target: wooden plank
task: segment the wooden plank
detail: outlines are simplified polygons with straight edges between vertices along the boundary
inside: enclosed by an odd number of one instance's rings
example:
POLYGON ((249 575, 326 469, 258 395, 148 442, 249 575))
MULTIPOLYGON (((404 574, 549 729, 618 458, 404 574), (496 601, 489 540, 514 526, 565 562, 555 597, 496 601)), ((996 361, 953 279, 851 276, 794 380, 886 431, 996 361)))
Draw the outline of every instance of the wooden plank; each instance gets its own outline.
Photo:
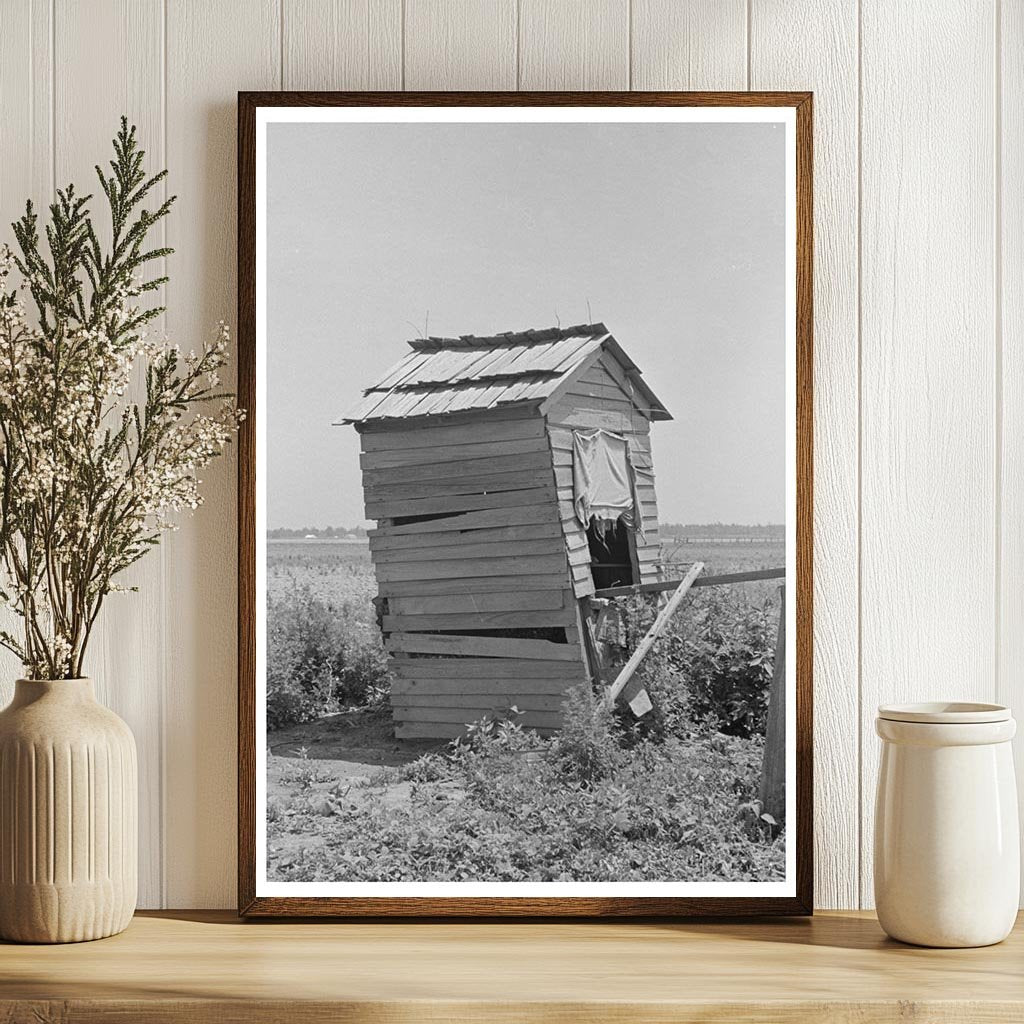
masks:
POLYGON ((596 383, 591 381, 581 380, 572 384, 564 393, 571 398, 585 401, 589 399, 598 399, 622 403, 631 405, 630 399, 625 394, 615 383, 596 383))
POLYGON ((472 694, 440 694, 426 693, 391 695, 391 705, 399 719, 414 720, 422 717, 416 709, 476 709, 478 713, 506 710, 515 705, 520 712, 559 712, 565 699, 564 695, 512 693, 472 694))
POLYGON ((439 607, 443 607, 449 615, 458 612, 503 612, 562 609, 566 600, 561 590, 542 591, 523 591, 507 593, 469 594, 447 595, 442 602, 434 597, 393 597, 388 599, 389 611, 395 615, 435 615, 439 607))
POLYGON ((362 0, 287 0, 282 12, 283 38, 283 87, 288 90, 400 90, 402 85, 402 0, 376 0, 372 4, 362 0))
MULTIPOLYGON (((60 56, 53 83, 54 146, 53 157, 57 185, 74 182, 79 194, 101 193, 94 169, 97 162, 106 167, 122 112, 128 112, 138 127, 140 146, 147 151, 146 170, 154 174, 167 164, 163 143, 164 124, 162 107, 163 15, 160 0, 97 0, 89 3, 62 3, 53 6, 53 47, 60 56)), ((130 725, 138 747, 139 794, 139 902, 144 908, 162 905, 167 841, 161 803, 164 786, 164 733, 161 708, 166 698, 168 650, 164 647, 165 583, 163 558, 152 553, 128 569, 116 582, 139 590, 128 599, 108 599, 92 634, 87 667, 95 681, 97 697, 130 725)), ((96 197, 90 204, 101 240, 108 245, 111 235, 105 201, 96 197)), ((144 402, 145 382, 141 372, 130 382, 127 399, 144 402)), ((149 247, 158 248, 166 237, 163 225, 150 236, 149 247)), ((170 190, 158 185, 151 198, 155 206, 170 190)), ((163 260, 149 269, 150 278, 163 276, 163 260)), ((167 329, 163 317, 151 328, 159 333, 167 329)), ((159 304, 167 297, 160 291, 153 300, 159 304)), ((12 152, 5 139, 4 151, 12 152)))
MULTIPOLYGON (((632 64, 632 88, 640 90, 742 90, 748 88, 747 69, 747 0, 633 0, 632 64)), ((772 4, 762 16, 764 20, 786 21, 791 14, 772 4)), ((824 50, 827 39, 818 39, 817 43, 824 50)), ((802 4, 794 7, 793 15, 802 8, 802 4)))
POLYGON ((578 383, 594 384, 615 389, 620 394, 628 394, 623 389, 619 381, 609 373, 603 362, 599 359, 579 376, 578 383))
POLYGON ((512 677, 456 678, 452 679, 401 677, 394 679, 391 686, 392 701, 398 701, 440 695, 446 697, 468 695, 498 697, 503 699, 525 695, 542 695, 564 700, 567 690, 582 679, 582 667, 574 677, 525 679, 512 677))
MULTIPOLYGON (((772 568, 764 570, 755 570, 710 576, 702 576, 695 580, 692 587, 697 588, 773 579, 784 579, 786 574, 785 568, 772 568)), ((630 586, 603 588, 595 592, 595 597, 608 598, 631 595, 637 592, 644 593, 657 593, 675 589, 681 581, 677 579, 642 585, 638 587, 630 586)))
POLYGON ((561 538, 562 530, 560 524, 553 522, 504 527, 482 528, 471 530, 457 530, 433 533, 426 533, 421 536, 379 534, 371 537, 369 545, 371 552, 389 552, 406 549, 459 546, 469 543, 491 543, 541 540, 547 538, 561 538))
MULTIPOLYGON (((3 29, 0 33, 0 134, 6 155, 0 162, 0 224, 9 225, 23 214, 26 200, 32 199, 37 209, 44 210, 53 193, 52 124, 53 101, 52 94, 53 73, 51 16, 52 7, 48 0, 27 0, 18 4, 8 4, 3 11, 3 29)), ((5 707, 13 696, 14 683, 24 672, 19 658, 4 648, 0 650, 0 707, 5 707)), ((0 628, 17 636, 22 621, 7 605, 0 609, 0 628)), ((8 233, 3 240, 13 243, 8 233)))
MULTIPOLYGON (((999 646, 995 700, 1016 709, 1024 705, 1024 684, 1017 667, 1024 663, 1024 588, 1019 584, 1024 577, 1024 532, 1017 526, 1024 521, 1024 448, 1019 439, 1024 437, 1024 276, 1012 268, 1019 267, 1024 247, 1024 193, 1018 183, 1024 182, 1024 4, 1000 4, 1002 49, 1001 71, 1002 105, 1000 150, 1002 159, 1001 222, 1000 257, 1003 270, 1000 310, 1002 321, 1002 392, 1000 544, 999 646)), ((1018 779, 1024 779, 1024 746, 1018 741, 1013 745, 1018 779)))
POLYGON ((422 680, 433 679, 450 679, 499 680, 509 678, 517 680, 557 680, 566 681, 580 678, 580 664, 563 660, 550 660, 501 657, 393 657, 389 661, 390 670, 401 678, 422 680))
MULTIPOLYGON (((874 754, 874 721, 877 704, 933 699, 940 679, 944 700, 992 701, 996 639, 996 383, 994 185, 995 24, 993 6, 945 2, 933 8, 891 0, 874 0, 861 11, 862 80, 861 135, 863 213, 861 228, 861 339, 860 700, 863 759, 861 770, 861 851, 872 849, 877 760, 874 754), (949 599, 950 566, 959 567, 955 601, 949 599), (896 627, 912 610, 913 628, 896 627)), ((861 856, 861 906, 873 905, 871 856, 861 856)))
POLYGON ((586 429, 601 428, 617 432, 629 432, 633 426, 633 420, 631 416, 616 412, 566 409, 562 408, 552 414, 552 423, 556 426, 573 429, 586 429))
POLYGON ((520 0, 519 33, 520 88, 543 90, 624 90, 629 88, 629 0, 520 0))
MULTIPOLYGON (((862 912, 824 913, 805 919, 730 919, 473 920, 479 906, 469 905, 462 920, 239 920, 236 909, 139 915, 115 942, 118 956, 103 955, 111 947, 6 945, 0 1009, 7 1024, 48 1021, 72 1024, 438 1024, 890 1024, 1018 1024, 1024 1014, 1024 981, 1017 967, 1024 955, 1024 923, 1018 924, 1004 943, 968 951, 935 951, 899 946, 881 937, 876 917, 862 912), (643 969, 622 969, 623 959, 641 949, 643 969)), ((526 914, 580 913, 575 902, 521 906, 526 914)), ((380 910, 401 911, 390 899, 380 910)))
POLYGON ((367 531, 369 538, 403 536, 448 532, 455 530, 551 523, 557 521, 557 512, 548 506, 518 506, 510 508, 475 511, 420 523, 385 526, 367 531))
POLYGON ((684 599, 705 566, 697 561, 679 583, 649 629, 617 676, 613 683, 608 687, 607 701, 610 706, 624 689, 670 619, 672 615, 684 599))
POLYGON ((548 574, 530 574, 473 578, 402 581, 380 581, 378 590, 382 596, 414 596, 506 592, 540 590, 561 590, 570 586, 567 572, 548 574))
MULTIPOLYGON (((38 209, 44 211, 52 198, 54 186, 53 136, 54 90, 53 39, 53 5, 47 0, 23 0, 5 5, 3 11, 3 30, 0 35, 0 136, 4 141, 5 160, 0 161, 0 216, 5 226, 5 241, 13 243, 6 226, 23 214, 26 200, 31 198, 38 209)), ((20 665, 13 669, 10 678, 15 679, 20 671, 20 665)))
POLYGON ((371 500, 365 501, 365 515, 370 519, 393 518, 463 511, 479 511, 521 506, 535 506, 554 502, 554 484, 551 485, 508 492, 497 492, 479 495, 451 495, 409 500, 391 499, 378 501, 371 500))
POLYGON ((548 425, 548 434, 549 442, 552 448, 564 450, 571 453, 574 447, 573 438, 573 431, 569 428, 555 426, 550 423, 548 425))
POLYGON ((564 552, 560 552, 556 555, 529 555, 504 557, 433 560, 425 561, 375 563, 375 572, 379 582, 445 580, 478 577, 554 574, 566 567, 566 558, 564 552))
POLYGON ((414 428, 403 425, 396 428, 365 428, 360 435, 361 448, 364 453, 414 448, 429 448, 445 446, 488 444, 541 437, 545 434, 543 421, 538 415, 509 417, 499 412, 489 412, 453 422, 422 424, 414 428))
POLYGON ((780 611, 773 665, 773 673, 769 689, 768 712, 759 796, 763 811, 771 815, 780 823, 786 818, 786 670, 786 611, 785 588, 780 586, 780 611))
POLYGON ((583 566, 591 566, 591 557, 588 548, 580 548, 568 552, 568 556, 569 564, 574 567, 583 566))
POLYGON ((468 541, 461 544, 437 547, 386 549, 374 550, 372 557, 375 565, 385 565, 426 561, 505 558, 565 553, 565 542, 560 536, 533 540, 503 541, 487 543, 472 543, 468 541))
MULTIPOLYGON (((858 281, 858 108, 861 71, 858 65, 858 7, 821 0, 797 5, 751 5, 751 69, 756 86, 814 90, 815 107, 814 148, 814 326, 819 343, 815 345, 814 508, 814 656, 815 902, 818 907, 859 906, 860 808, 851 796, 859 791, 861 748, 860 720, 858 507, 860 465, 858 423, 859 354, 858 281)), ((894 175, 886 188, 899 187, 894 175)))
POLYGON ((478 459, 504 459, 508 457, 548 451, 548 445, 544 437, 522 437, 507 441, 493 441, 482 447, 478 444, 437 444, 415 449, 408 447, 397 447, 376 452, 364 452, 359 457, 359 467, 366 472, 381 472, 385 470, 410 469, 409 475, 397 477, 403 479, 417 479, 416 468, 422 473, 424 467, 436 466, 441 463, 460 463, 478 459))
POLYGON ((603 351, 598 363, 620 386, 627 394, 632 394, 634 389, 625 370, 614 356, 609 351, 603 351))
MULTIPOLYGON (((431 480, 408 481, 399 483, 364 486, 364 493, 367 499, 386 500, 465 494, 505 492, 547 486, 552 481, 552 469, 549 465, 543 468, 518 472, 499 472, 483 476, 464 476, 431 480)), ((444 472, 438 466, 438 473, 444 472)))
MULTIPOLYGON (((237 530, 235 513, 237 488, 236 445, 231 444, 225 456, 202 474, 205 505, 163 541, 166 570, 165 652, 174 685, 168 687, 163 719, 173 769, 164 778, 164 829, 171 842, 163 904, 176 907, 234 905, 237 868, 236 792, 233 783, 238 764, 236 733, 236 633, 237 530)), ((165 118, 170 190, 182 196, 167 221, 167 238, 176 249, 168 292, 167 332, 187 350, 195 339, 211 337, 219 319, 234 320, 236 307, 236 132, 238 91, 277 89, 281 81, 280 5, 275 0, 165 0, 166 55, 161 65, 165 82, 165 118)), ((234 380, 233 367, 221 372, 225 382, 234 380)))
POLYGON ((427 724, 418 722, 414 723, 395 720, 395 735, 397 739, 456 739, 466 734, 466 723, 435 723, 427 724))
MULTIPOLYGON (((603 412, 619 413, 631 419, 638 409, 628 398, 620 393, 607 397, 582 395, 568 389, 562 398, 559 410, 573 410, 580 413, 603 412)), ((565 412, 555 414, 564 419, 565 412)))
MULTIPOLYGON (((525 442, 507 442, 520 448, 525 444, 530 446, 529 450, 519 454, 503 455, 499 452, 491 451, 484 457, 452 460, 442 457, 412 465, 363 470, 363 486, 390 485, 417 481, 447 479, 469 476, 475 477, 492 475, 498 472, 516 472, 551 468, 551 453, 542 439, 531 439, 525 442)), ((455 451, 458 455, 468 450, 480 455, 480 449, 473 446, 459 446, 451 449, 436 449, 416 450, 417 454, 455 451)))
POLYGON ((402 633, 395 633, 387 638, 386 647, 389 651, 412 653, 438 654, 452 656, 580 662, 581 650, 576 645, 559 644, 544 640, 442 635, 433 636, 402 633))
POLYGON ((445 0, 418 0, 405 5, 405 89, 414 90, 448 91, 457 90, 514 90, 517 86, 517 28, 515 0, 461 0, 457 5, 445 0))
MULTIPOLYGON (((473 630, 568 626, 575 622, 575 613, 570 608, 490 612, 458 612, 437 614, 401 615, 384 615, 382 627, 385 632, 396 632, 434 630, 473 630)), ((443 609, 443 603, 439 601, 438 605, 443 609)))

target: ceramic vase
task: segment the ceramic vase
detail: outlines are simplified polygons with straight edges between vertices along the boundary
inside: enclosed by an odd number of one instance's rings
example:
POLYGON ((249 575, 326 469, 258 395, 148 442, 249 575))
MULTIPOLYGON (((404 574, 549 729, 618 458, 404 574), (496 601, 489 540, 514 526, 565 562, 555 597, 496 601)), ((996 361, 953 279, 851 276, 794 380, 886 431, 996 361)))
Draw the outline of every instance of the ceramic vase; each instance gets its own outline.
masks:
POLYGON ((880 924, 890 936, 903 942, 932 947, 966 947, 990 945, 1007 937, 1014 923, 1019 901, 1019 844, 1017 799, 1011 744, 1017 726, 1006 706, 963 702, 882 706, 875 724, 882 746, 875 819, 874 876, 875 901, 880 924))
POLYGON ((134 739, 126 723, 96 701, 91 679, 52 680, 17 680, 13 702, 0 713, 0 938, 35 943, 75 942, 100 938, 122 931, 130 922, 137 896, 137 764, 134 739))

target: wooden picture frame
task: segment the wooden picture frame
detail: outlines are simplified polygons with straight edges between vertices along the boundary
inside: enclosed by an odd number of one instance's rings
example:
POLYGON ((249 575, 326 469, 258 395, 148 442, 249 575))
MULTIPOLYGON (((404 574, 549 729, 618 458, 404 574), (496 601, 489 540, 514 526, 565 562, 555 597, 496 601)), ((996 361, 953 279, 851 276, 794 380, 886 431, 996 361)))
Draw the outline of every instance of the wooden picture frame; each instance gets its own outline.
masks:
POLYGON ((238 488, 239 573, 238 578, 238 913, 248 917, 317 916, 352 917, 581 917, 805 915, 813 912, 812 782, 812 162, 812 96, 809 92, 381 93, 309 92, 240 92, 238 100, 238 404, 248 412, 239 437, 238 488), (367 107, 760 107, 791 108, 795 113, 795 281, 796 549, 786 557, 795 559, 796 682, 795 687, 795 814, 791 814, 786 839, 796 850, 795 879, 791 896, 663 897, 659 896, 443 897, 267 896, 257 892, 257 721, 256 638, 257 600, 264 600, 256 591, 256 425, 262 413, 257 400, 257 114, 263 107, 367 107))

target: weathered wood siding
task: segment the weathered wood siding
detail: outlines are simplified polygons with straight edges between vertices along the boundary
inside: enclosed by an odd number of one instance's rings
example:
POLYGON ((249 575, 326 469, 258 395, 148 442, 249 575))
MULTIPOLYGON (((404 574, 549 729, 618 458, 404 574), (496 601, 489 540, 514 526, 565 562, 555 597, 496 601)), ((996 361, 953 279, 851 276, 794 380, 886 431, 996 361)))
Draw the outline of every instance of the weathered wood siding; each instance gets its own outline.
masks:
POLYGON ((362 428, 362 462, 366 516, 379 522, 368 538, 382 604, 382 625, 394 684, 391 698, 398 737, 449 737, 461 734, 468 722, 515 705, 523 714, 522 723, 540 729, 558 728, 565 689, 586 677, 568 560, 580 544, 567 548, 559 520, 558 484, 542 416, 490 412, 457 417, 362 428), (503 630, 564 629, 567 642, 500 635, 503 630), (438 517, 416 522, 403 521, 414 516, 438 517))
POLYGON ((637 477, 638 491, 644 527, 644 538, 637 537, 637 556, 640 572, 640 582, 651 582, 659 578, 660 552, 658 517, 650 436, 650 421, 624 388, 622 371, 614 357, 605 352, 566 391, 547 411, 548 436, 555 469, 562 529, 572 565, 574 590, 578 598, 594 593, 586 533, 576 517, 573 502, 572 466, 574 430, 601 427, 626 436, 637 477))

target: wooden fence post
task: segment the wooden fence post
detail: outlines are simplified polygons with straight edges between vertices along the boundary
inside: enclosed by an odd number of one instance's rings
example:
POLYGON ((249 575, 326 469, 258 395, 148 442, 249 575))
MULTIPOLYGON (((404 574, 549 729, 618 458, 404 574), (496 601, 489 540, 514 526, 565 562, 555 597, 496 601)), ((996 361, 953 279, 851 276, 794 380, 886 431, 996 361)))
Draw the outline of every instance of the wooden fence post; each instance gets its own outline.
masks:
POLYGON ((759 797, 763 812, 767 813, 781 823, 785 816, 786 748, 786 635, 785 631, 786 613, 785 586, 779 588, 780 594, 780 614, 773 674, 770 686, 766 733, 759 797))
POLYGON ((616 678, 607 691, 607 705, 612 706, 665 626, 704 568, 704 563, 696 562, 674 591, 666 605, 659 613, 654 622, 616 678))

